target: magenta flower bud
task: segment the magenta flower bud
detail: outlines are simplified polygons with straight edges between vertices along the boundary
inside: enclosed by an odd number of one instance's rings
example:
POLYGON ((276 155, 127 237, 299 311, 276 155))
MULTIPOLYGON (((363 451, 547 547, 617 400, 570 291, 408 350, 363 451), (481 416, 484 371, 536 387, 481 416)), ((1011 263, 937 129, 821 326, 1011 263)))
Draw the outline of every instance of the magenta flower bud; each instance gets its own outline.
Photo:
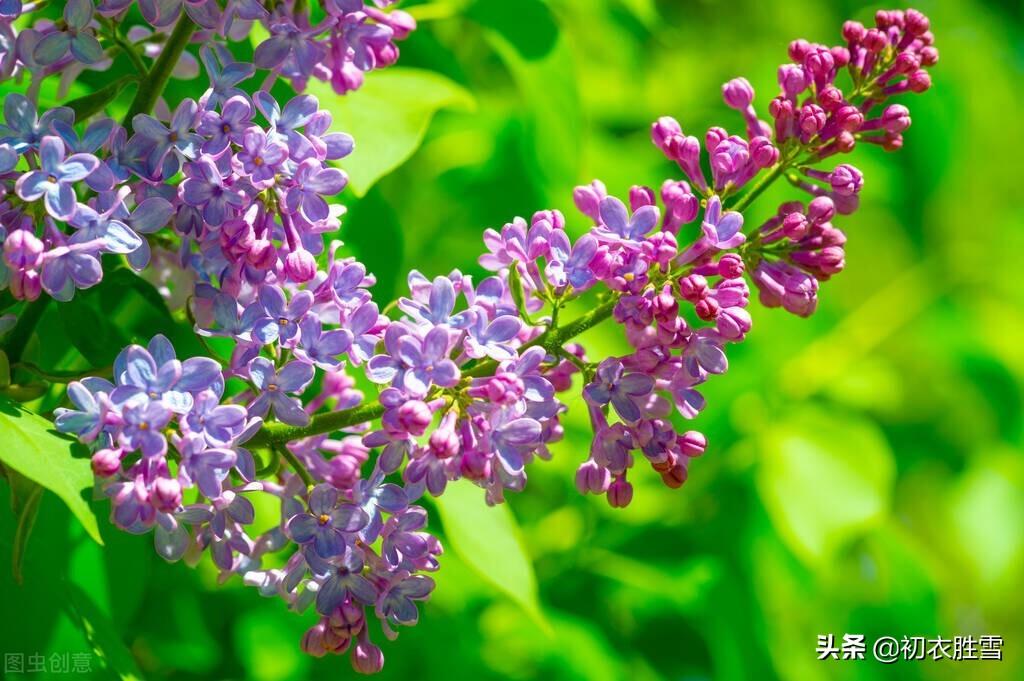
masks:
POLYGON ((844 23, 842 29, 842 37, 849 43, 857 43, 864 39, 867 31, 866 27, 860 22, 850 20, 844 23))
POLYGON ((835 46, 830 49, 834 64, 836 68, 842 68, 846 66, 850 63, 851 57, 849 50, 843 46, 835 46))
POLYGON ((654 191, 650 188, 645 186, 635 185, 629 190, 629 200, 632 211, 636 211, 640 208, 646 206, 652 206, 656 204, 656 197, 654 191))
POLYGON ((814 46, 804 39, 797 39, 790 42, 788 48, 788 55, 793 61, 802 63, 806 55, 810 52, 815 49, 814 46))
POLYGON ((350 489, 357 483, 360 478, 361 461, 352 457, 340 455, 337 455, 328 460, 327 464, 328 468, 325 478, 330 484, 339 489, 350 489))
POLYGON ((834 169, 828 178, 834 192, 843 196, 847 196, 859 193, 862 189, 864 180, 863 173, 853 166, 849 164, 841 164, 834 169))
POLYGON ((665 116, 658 119, 652 126, 652 139, 655 145, 667 153, 667 146, 670 139, 678 136, 682 136, 682 129, 677 120, 671 117, 665 116))
POLYGON ((925 33, 929 30, 930 24, 928 17, 919 11, 911 8, 906 10, 904 14, 904 27, 907 33, 914 37, 919 36, 925 33))
POLYGON ((696 274, 692 274, 680 279, 678 283, 681 297, 690 302, 696 302, 704 298, 709 291, 707 281, 702 275, 696 274))
POLYGON ((708 443, 705 435, 697 431, 691 430, 679 436, 677 440, 681 453, 688 457, 697 457, 702 455, 705 451, 708 443))
POLYGON ((253 228, 249 223, 241 219, 232 219, 224 222, 219 231, 219 240, 223 250, 236 259, 246 256, 252 248, 256 240, 253 228))
POLYGON ((779 150, 767 137, 757 136, 750 140, 750 156, 755 165, 759 168, 768 168, 773 166, 778 162, 780 154, 779 150))
POLYGON ((842 130, 853 132, 858 131, 864 123, 864 115, 858 108, 850 105, 846 105, 839 108, 834 114, 836 125, 842 130))
POLYGON ((716 331, 723 338, 736 341, 741 340, 749 332, 752 327, 752 319, 748 311, 742 307, 735 306, 722 308, 715 319, 716 323, 716 331))
POLYGON ((921 49, 919 53, 920 59, 920 64, 923 66, 932 66, 939 62, 939 51, 934 46, 926 46, 921 49))
POLYGON ((41 292, 41 280, 38 271, 34 270, 16 270, 11 273, 9 285, 12 294, 16 299, 33 301, 37 299, 41 292))
POLYGON ((674 234, 669 231, 660 231, 650 236, 644 244, 644 252, 649 253, 653 255, 653 260, 660 265, 667 267, 678 253, 678 245, 674 234))
POLYGON ((565 225, 565 218, 561 211, 557 210, 544 210, 535 212, 531 219, 531 226, 535 226, 542 221, 546 221, 551 229, 564 229, 565 225))
POLYGON ((709 297, 705 297, 696 302, 694 309, 699 318, 705 321, 709 321, 714 320, 720 310, 720 306, 714 298, 709 297))
POLYGON ((424 402, 419 400, 409 400, 398 406, 396 421, 398 426, 401 430, 414 436, 418 436, 422 435, 430 424, 433 416, 428 405, 424 402))
POLYGON ((301 640, 300 648, 306 653, 315 657, 323 657, 327 652, 324 640, 324 636, 326 628, 322 620, 305 632, 301 640))
POLYGON ((123 452, 122 448, 103 448, 94 453, 91 459, 91 466, 94 474, 100 477, 110 477, 116 474, 120 469, 123 452))
POLYGON ((807 104, 800 108, 798 123, 802 134, 809 138, 818 134, 825 126, 827 119, 827 115, 823 108, 815 104, 807 104))
POLYGON ((277 261, 277 251, 272 242, 266 239, 257 239, 253 243, 247 255, 247 262, 255 268, 259 270, 267 270, 272 268, 277 261))
POLYGON ((819 196, 812 200, 808 206, 807 213, 807 218, 812 225, 820 225, 827 222, 833 218, 836 212, 836 208, 832 198, 825 196, 819 196))
POLYGON ((364 674, 374 674, 380 672, 383 667, 384 661, 384 657, 381 649, 368 641, 360 641, 356 646, 351 656, 352 666, 356 672, 364 674))
POLYGON ((782 225, 782 230, 786 237, 795 241, 804 237, 809 229, 808 219, 804 214, 797 212, 789 213, 783 220, 782 225))
POLYGON ((610 505, 614 508, 624 508, 631 502, 633 495, 633 486, 626 480, 624 476, 619 476, 610 485, 607 490, 607 499, 610 505))
POLYGON ((607 191, 605 185, 599 180, 595 180, 588 185, 579 186, 574 189, 573 196, 574 203, 579 211, 585 215, 593 219, 596 223, 600 223, 600 203, 607 195, 607 191))
POLYGON ((460 444, 457 434, 450 428, 441 428, 431 433, 429 440, 429 447, 434 456, 439 459, 447 459, 457 454, 460 448, 460 444))
POLYGON ((151 499, 154 506, 157 510, 165 512, 172 512, 180 506, 182 499, 182 491, 181 484, 175 478, 158 478, 155 483, 151 499))
POLYGON ((727 131, 720 127, 715 126, 709 129, 706 134, 705 139, 705 145, 709 153, 713 153, 717 146, 729 137, 727 131))
POLYGON ((877 28, 872 28, 867 31, 862 43, 867 50, 872 53, 880 53, 888 44, 888 40, 885 33, 877 28))
POLYGON ((576 471, 575 480, 576 487, 580 494, 602 494, 608 489, 611 482, 611 475, 607 468, 601 466, 591 459, 589 459, 580 464, 576 471))
POLYGON ((931 78, 929 73, 924 70, 919 70, 910 75, 908 82, 910 91, 918 94, 927 91, 931 86, 931 78))
POLYGON ((300 247, 299 249, 288 254, 285 259, 285 272, 293 281, 300 282, 305 282, 313 279, 316 274, 316 260, 310 252, 300 247))
POLYGON ((902 132, 910 127, 910 110, 906 108, 903 104, 890 104, 882 115, 882 127, 888 132, 902 132))
POLYGON ((483 480, 489 477, 491 472, 491 468, 490 461, 484 453, 476 451, 469 451, 463 453, 460 463, 460 471, 464 477, 473 480, 483 480))
POLYGON ((802 66, 795 64, 784 64, 779 67, 778 72, 778 82, 786 97, 794 99, 802 92, 806 89, 809 84, 807 73, 802 66))
POLYGON ((38 267, 42 260, 42 255, 45 248, 43 242, 30 231, 25 229, 16 229, 9 234, 3 244, 5 260, 14 269, 32 269, 38 267))
POLYGON ((822 109, 828 112, 836 111, 844 102, 844 96, 841 89, 831 85, 819 91, 817 100, 822 109))
POLYGON ((802 62, 804 66, 816 82, 822 83, 826 81, 835 65, 835 61, 830 51, 823 48, 814 48, 805 55, 802 62))
POLYGON ((834 143, 837 150, 841 153, 850 153, 855 147, 856 143, 856 139, 853 133, 849 131, 843 130, 836 137, 834 143))
POLYGON ((673 489, 677 489, 683 485, 687 479, 688 475, 687 466, 687 460, 685 457, 676 460, 675 464, 666 471, 661 473, 661 477, 665 485, 673 489))
POLYGON ((666 209, 666 227, 675 230, 681 225, 691 222, 695 219, 699 211, 699 199, 693 193, 688 183, 684 181, 665 180, 661 188, 661 197, 666 209))
POLYGON ((416 29, 417 23, 414 17, 405 11, 397 10, 393 10, 383 15, 387 18, 386 23, 392 30, 394 34, 393 40, 404 40, 410 33, 416 29))
POLYGON ((892 71, 899 74, 911 74, 920 68, 921 64, 921 59, 919 55, 911 52, 901 52, 897 57, 892 67, 892 71))
POLYGON ((744 262, 741 256, 735 253, 728 253, 721 256, 718 262, 718 267, 719 275, 727 279, 734 279, 742 276, 745 270, 744 262))
POLYGON ((748 80, 739 76, 722 85, 722 92, 725 103, 731 108, 742 111, 752 104, 754 96, 754 91, 748 80))

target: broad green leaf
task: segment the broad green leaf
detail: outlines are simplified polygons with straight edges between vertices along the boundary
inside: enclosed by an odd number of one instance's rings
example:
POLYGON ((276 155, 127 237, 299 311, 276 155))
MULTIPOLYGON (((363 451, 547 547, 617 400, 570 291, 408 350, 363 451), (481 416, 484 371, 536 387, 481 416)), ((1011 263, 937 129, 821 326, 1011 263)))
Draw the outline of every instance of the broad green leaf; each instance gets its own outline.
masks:
POLYGON ((525 550, 516 520, 507 504, 487 507, 483 491, 467 482, 448 484, 443 495, 436 499, 446 538, 460 558, 486 580, 505 593, 541 625, 548 628, 539 603, 536 580, 532 564, 525 550))
POLYGON ((465 89, 443 76, 429 71, 399 67, 373 73, 359 90, 343 95, 336 94, 327 83, 311 79, 307 91, 319 99, 321 107, 330 111, 334 117, 333 129, 347 132, 354 137, 356 144, 354 153, 340 163, 350 178, 350 185, 357 196, 365 195, 377 180, 404 163, 420 145, 431 120, 438 110, 448 108, 470 110, 475 107, 475 100, 465 89))
POLYGON ((559 30, 547 5, 539 0, 519 0, 515 3, 510 3, 505 0, 477 0, 466 13, 468 17, 487 27, 500 33, 525 59, 532 60, 541 59, 551 51, 557 42, 559 30))
POLYGON ((95 516, 82 495, 93 486, 93 475, 88 457, 81 446, 56 432, 50 422, 0 395, 0 441, 3 445, 0 449, 0 459, 5 465, 57 494, 65 503, 95 541, 102 544, 95 516))
POLYGON ((82 630, 97 656, 112 675, 124 681, 133 681, 143 678, 130 651, 126 646, 114 625, 82 588, 74 584, 69 584, 68 613, 82 630))
POLYGON ((780 535, 793 552, 808 564, 820 564, 827 560, 843 543, 884 518, 888 508, 895 471, 892 451, 877 426, 853 415, 807 407, 785 416, 766 428, 759 436, 757 488, 770 517, 780 535))
POLYGON ((28 539, 34 526, 43 490, 41 486, 9 467, 5 467, 0 463, 0 475, 4 476, 10 488, 11 500, 11 510, 16 521, 12 550, 12 574, 18 585, 22 584, 22 566, 28 539))
POLYGON ((128 84, 136 82, 138 78, 134 75, 126 75, 116 79, 97 91, 77 98, 65 104, 74 111, 77 120, 84 120, 104 109, 106 105, 113 101, 128 84))

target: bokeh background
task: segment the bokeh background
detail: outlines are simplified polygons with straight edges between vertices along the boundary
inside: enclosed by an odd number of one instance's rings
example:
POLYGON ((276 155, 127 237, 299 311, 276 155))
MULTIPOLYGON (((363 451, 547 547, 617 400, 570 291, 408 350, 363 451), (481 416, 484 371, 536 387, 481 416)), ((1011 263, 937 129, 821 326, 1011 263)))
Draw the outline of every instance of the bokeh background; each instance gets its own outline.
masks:
MULTIPOLYGON (((731 349, 729 373, 706 384, 709 405, 696 423, 712 443, 682 490, 669 490, 640 465, 633 505, 622 511, 574 492, 573 471, 589 447, 587 425, 575 399, 553 461, 532 466, 528 491, 509 500, 536 577, 541 616, 530 615, 451 549, 443 555, 437 590, 415 626, 384 646, 386 679, 716 679, 1023 678, 1024 462, 1021 457, 1024 371, 1024 229, 1020 191, 1022 32, 1020 3, 919 2, 931 19, 941 53, 932 91, 909 99, 913 120, 902 154, 860 148, 852 161, 867 173, 861 211, 839 224, 849 235, 847 271, 823 287, 819 312, 808 321, 754 305, 755 328, 747 342, 731 349), (826 633, 905 636, 1002 635, 1006 643, 1002 662, 818 662, 815 637, 826 633)), ((656 186, 674 172, 648 140, 648 126, 658 115, 675 115, 688 130, 741 124, 719 99, 719 84, 739 74, 751 79, 762 109, 775 89, 774 73, 791 38, 836 42, 844 18, 870 21, 877 4, 732 1, 579 0, 408 1, 421 26, 403 46, 400 67, 430 70, 457 84, 397 93, 386 73, 370 74, 366 90, 336 104, 339 122, 351 121, 357 135, 353 190, 341 198, 350 208, 341 236, 379 277, 379 301, 391 300, 411 267, 433 276, 456 268, 476 273, 481 231, 542 208, 561 208, 577 234, 588 226, 571 208, 571 187, 598 177, 620 196, 636 182, 656 186), (414 149, 387 152, 398 167, 370 187, 374 152, 387 148, 396 129, 424 138, 414 149), (381 105, 381 92, 406 104, 398 113, 381 105)), ((308 659, 296 645, 308 621, 233 581, 218 586, 211 566, 166 565, 152 552, 151 537, 128 537, 100 519, 106 548, 92 543, 56 497, 47 493, 24 559, 24 585, 15 585, 8 570, 14 521, 0 513, 0 639, 5 650, 44 653, 98 649, 121 671, 152 679, 327 679, 354 675, 346 659, 308 659)), ((585 337, 594 357, 623 349, 620 330, 608 324, 585 337)), ((791 191, 779 185, 756 203, 747 220, 767 216, 791 191)), ((174 96, 198 95, 202 80, 175 83, 174 96)), ((86 73, 74 87, 94 87, 108 76, 86 73)))

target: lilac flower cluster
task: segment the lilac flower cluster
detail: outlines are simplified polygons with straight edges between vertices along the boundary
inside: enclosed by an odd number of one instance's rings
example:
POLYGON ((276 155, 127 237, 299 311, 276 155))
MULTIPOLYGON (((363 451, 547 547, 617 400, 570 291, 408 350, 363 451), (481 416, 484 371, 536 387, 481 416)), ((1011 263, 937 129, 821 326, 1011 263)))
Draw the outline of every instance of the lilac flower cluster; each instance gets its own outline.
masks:
MULTIPOLYGON (((222 47, 229 42, 248 40, 256 22, 267 36, 255 47, 254 65, 269 72, 263 87, 267 90, 277 77, 286 78, 296 90, 302 91, 311 77, 327 81, 339 95, 360 87, 367 72, 395 64, 400 53, 396 42, 406 38, 417 26, 412 16, 399 10, 384 11, 394 0, 329 0, 323 3, 287 2, 266 3, 259 0, 230 0, 227 4, 213 0, 138 0, 137 7, 146 24, 133 26, 122 33, 133 0, 70 0, 64 4, 61 20, 37 19, 28 29, 20 19, 31 16, 45 3, 13 1, 0 4, 0 81, 28 72, 33 80, 33 91, 45 76, 60 74, 63 93, 83 70, 107 71, 119 54, 126 54, 137 67, 159 57, 175 25, 187 25, 192 42, 222 47), (321 4, 313 13, 310 5, 321 4)), ((181 77, 195 77, 194 59, 187 56, 176 74, 181 77)), ((229 69, 221 75, 228 80, 233 76, 229 69)))
MULTIPOLYGON (((4 229, 4 278, 16 298, 34 300, 42 289, 58 300, 70 300, 76 289, 92 287, 103 278, 99 256, 105 253, 125 254, 131 267, 141 271, 151 259, 151 243, 168 243, 158 231, 170 224, 178 240, 178 260, 200 280, 215 277, 235 289, 262 281, 270 270, 280 270, 289 280, 306 281, 315 274, 315 255, 323 252, 323 234, 337 230, 341 207, 330 208, 324 198, 339 193, 348 182, 344 173, 328 164, 351 153, 353 142, 348 134, 328 132, 332 118, 311 95, 298 95, 282 107, 263 90, 252 98, 239 91, 218 91, 216 84, 197 102, 187 98, 176 109, 168 124, 144 113, 133 118, 134 135, 107 118, 94 120, 80 133, 75 130, 73 111, 59 107, 37 117, 34 106, 20 94, 9 95, 4 104, 4 126, 0 127, 0 229, 4 229), (180 171, 186 177, 178 184, 172 184, 180 171)), ((203 49, 204 61, 218 63, 213 51, 203 49)), ((246 66, 230 62, 224 70, 244 71, 246 66)))
MULTIPOLYGON (((282 107, 262 89, 250 97, 235 86, 254 72, 214 46, 201 51, 212 85, 198 101, 183 100, 166 122, 143 113, 133 117, 133 135, 106 120, 93 121, 78 138, 69 112, 57 109, 37 119, 26 99, 14 99, 0 145, 5 261, 12 292, 27 299, 44 289, 62 300, 99 277, 79 261, 103 252, 122 253, 138 268, 151 258, 150 239, 165 235, 178 249, 172 266, 187 282, 196 334, 230 340, 230 359, 178 359, 164 337, 125 349, 114 364, 114 382, 92 377, 68 385, 74 409, 59 410, 56 426, 90 444, 99 486, 111 500, 113 522, 133 533, 153 529, 161 556, 195 560, 207 549, 225 578, 233 574, 298 611, 314 604, 321 618, 301 640, 310 654, 348 653, 357 671, 379 671, 384 655, 369 639, 366 610, 371 607, 387 635, 417 621, 417 603, 430 595, 441 549, 417 500, 463 478, 482 488, 491 505, 526 486, 528 463, 548 457, 563 433, 560 421, 577 373, 594 435, 588 455, 576 470, 576 488, 624 508, 634 496, 629 472, 641 454, 667 487, 679 488, 708 444, 705 435, 684 426, 706 407, 701 385, 728 368, 726 349, 751 331, 749 276, 764 303, 805 317, 816 309, 819 284, 843 269, 845 236, 831 221, 854 210, 864 177, 852 165, 820 166, 862 140, 894 148, 910 114, 898 103, 872 114, 890 96, 923 89, 922 68, 938 60, 924 16, 910 11, 879 13, 876 30, 846 24, 847 47, 831 48, 795 41, 768 122, 757 117, 750 84, 739 78, 723 86, 725 102, 744 116, 745 136, 711 127, 702 144, 668 117, 652 125, 652 140, 686 175, 652 187, 633 186, 623 201, 598 180, 574 190, 574 203, 589 224, 576 239, 562 212, 549 209, 485 232, 479 264, 491 274, 478 280, 458 271, 431 279, 413 270, 406 295, 382 311, 369 292, 375 277, 324 237, 338 229, 342 208, 326 201, 345 186, 345 175, 329 164, 352 151, 351 137, 330 131, 331 118, 312 97, 299 95, 282 107), (812 195, 808 202, 785 202, 766 223, 745 232, 743 210, 779 177, 812 195), (629 353, 592 360, 576 337, 609 317, 622 326, 629 353), (260 492, 279 498, 282 515, 270 530, 251 538, 254 511, 248 496, 260 492), (371 401, 355 388, 354 368, 381 389, 371 401), (845 96, 834 82, 844 65, 854 83, 845 96), (567 322, 564 317, 580 298, 590 311, 567 322), (264 555, 287 551, 274 567, 264 567, 264 555), (174 232, 152 233, 169 222, 174 232)), ((304 35, 281 27, 268 50, 281 62, 302 61, 316 50, 304 35)), ((362 2, 333 1, 326 11, 352 12, 362 2)), ((249 10, 241 2, 227 4, 227 16, 249 10)), ((206 4, 185 3, 190 16, 206 4)))
POLYGON ((93 446, 92 464, 101 492, 111 500, 111 521, 130 533, 154 531, 157 552, 166 559, 196 561, 206 549, 224 577, 237 574, 265 595, 278 595, 298 612, 313 604, 322 619, 303 639, 303 649, 313 654, 342 653, 352 648, 352 663, 360 672, 378 671, 383 661, 382 651, 369 640, 366 624, 367 608, 379 618, 386 636, 395 637, 394 626, 416 624, 416 602, 428 597, 434 582, 422 572, 436 571, 441 547, 436 538, 424 531, 427 516, 423 508, 410 504, 406 491, 377 475, 342 489, 329 482, 310 488, 294 471, 268 476, 245 445, 264 423, 259 415, 271 402, 281 415, 292 398, 277 399, 284 392, 301 390, 312 375, 298 375, 293 362, 277 372, 269 362, 252 362, 249 378, 257 390, 225 400, 225 373, 215 360, 199 356, 179 361, 167 338, 156 335, 145 348, 134 345, 125 349, 114 362, 114 383, 94 376, 68 385, 68 396, 74 407, 56 410, 56 427, 74 435, 93 446), (280 521, 258 536, 249 536, 256 512, 249 496, 260 493, 276 496, 281 506, 280 521), (291 544, 297 548, 282 568, 262 569, 262 558, 291 544))

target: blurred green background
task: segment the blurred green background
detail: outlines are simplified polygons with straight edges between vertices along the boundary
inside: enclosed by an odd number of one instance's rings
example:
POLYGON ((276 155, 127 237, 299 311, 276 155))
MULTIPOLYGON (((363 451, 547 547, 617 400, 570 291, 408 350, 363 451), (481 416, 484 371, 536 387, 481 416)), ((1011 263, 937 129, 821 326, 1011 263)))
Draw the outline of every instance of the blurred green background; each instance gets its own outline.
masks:
MULTIPOLYGON (((917 5, 930 16, 941 54, 930 92, 908 99, 914 121, 901 154, 862 148, 851 159, 867 176, 860 212, 837 223, 849 234, 847 272, 823 286, 818 314, 808 321, 754 305, 755 328, 747 342, 730 349, 730 372, 707 383, 708 407, 695 424, 712 442, 682 490, 669 490, 644 466, 637 467, 635 502, 623 511, 574 491, 573 471, 589 447, 586 419, 575 398, 553 461, 531 466, 529 490, 509 500, 535 571, 546 629, 448 549, 418 626, 383 644, 386 663, 381 679, 712 679, 1023 678, 1021 596, 1024 579, 1024 462, 1021 457, 1024 371, 1024 235, 1020 197, 1022 36, 1020 4, 958 1, 917 5), (907 636, 1003 635, 1002 662, 818 662, 815 637, 826 633, 907 636)), ((411 267, 432 276, 456 268, 476 273, 481 231, 542 208, 561 208, 577 234, 588 226, 571 208, 571 187, 598 177, 620 196, 635 182, 656 186, 675 173, 649 141, 648 124, 659 115, 675 115, 689 131, 742 124, 721 102, 719 84, 739 74, 752 80, 762 112, 775 88, 774 73, 793 37, 835 43, 844 18, 870 21, 878 5, 853 3, 586 0, 441 2, 412 5, 421 26, 403 45, 399 69, 425 69, 447 77, 440 81, 397 70, 370 74, 365 90, 335 104, 340 126, 356 133, 352 191, 342 237, 380 278, 378 301, 391 300, 411 267)), ((3 648, 28 654, 99 649, 118 667, 151 679, 322 679, 354 675, 345 658, 310 659, 299 652, 298 639, 310 622, 233 581, 219 587, 212 568, 165 564, 152 551, 152 537, 131 537, 109 527, 105 501, 95 505, 106 547, 92 543, 54 495, 47 494, 26 554, 24 587, 0 569, 3 648)), ((592 357, 623 350, 620 330, 609 324, 586 337, 592 357)), ((754 224, 792 193, 777 185, 746 216, 754 224)), ((14 525, 0 513, 0 560, 8 565, 14 525)), ((185 82, 170 97, 199 94, 197 82, 185 82)))

